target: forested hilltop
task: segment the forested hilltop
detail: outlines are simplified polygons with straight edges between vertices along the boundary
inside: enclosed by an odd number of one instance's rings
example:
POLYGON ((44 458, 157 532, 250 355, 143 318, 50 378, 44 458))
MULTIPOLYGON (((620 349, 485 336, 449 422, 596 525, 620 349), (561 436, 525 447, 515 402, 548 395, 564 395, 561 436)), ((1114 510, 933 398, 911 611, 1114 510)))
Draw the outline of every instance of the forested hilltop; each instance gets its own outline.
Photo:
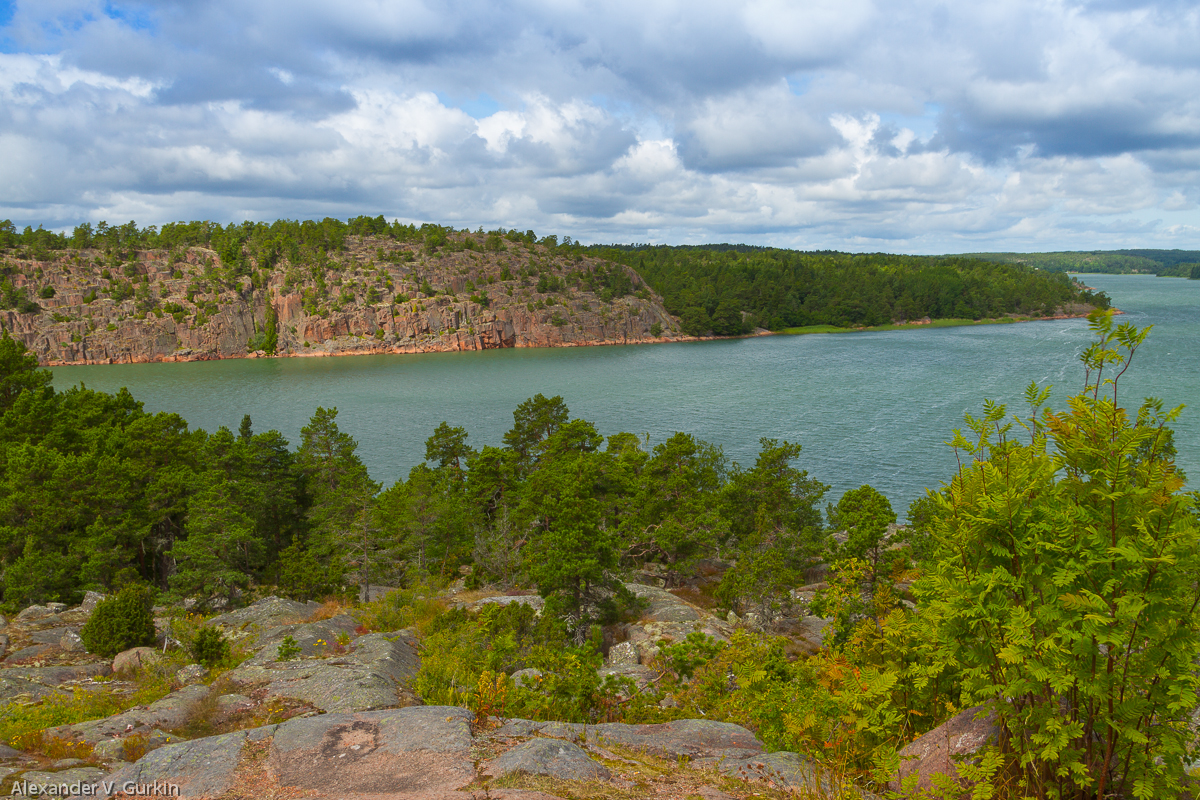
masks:
POLYGON ((162 226, 83 224, 68 235, 0 222, 0 324, 47 364, 199 359, 264 355, 325 355, 648 342, 819 325, 846 328, 932 320, 1023 319, 1082 314, 1109 301, 1066 278, 1026 267, 971 259, 796 251, 740 246, 687 247, 583 246, 569 239, 512 230, 460 230, 433 224, 405 225, 379 217, 219 225, 209 222, 172 223, 162 226))
POLYGON ((1162 277, 1178 277, 1200 280, 1200 250, 1127 249, 1110 251, 1077 251, 1034 253, 977 253, 965 254, 960 258, 971 258, 1007 264, 1020 264, 1052 272, 1068 272, 1118 274, 1152 274, 1162 277))
POLYGON ((47 364, 209 359, 255 355, 322 355, 429 352, 514 347, 613 344, 678 338, 683 334, 653 292, 633 270, 558 245, 554 237, 536 240, 531 231, 458 231, 440 226, 388 224, 382 217, 349 220, 287 221, 221 226, 207 222, 175 223, 157 227, 79 225, 69 237, 39 229, 16 233, 10 224, 0 223, 0 248, 3 252, 0 323, 47 364))

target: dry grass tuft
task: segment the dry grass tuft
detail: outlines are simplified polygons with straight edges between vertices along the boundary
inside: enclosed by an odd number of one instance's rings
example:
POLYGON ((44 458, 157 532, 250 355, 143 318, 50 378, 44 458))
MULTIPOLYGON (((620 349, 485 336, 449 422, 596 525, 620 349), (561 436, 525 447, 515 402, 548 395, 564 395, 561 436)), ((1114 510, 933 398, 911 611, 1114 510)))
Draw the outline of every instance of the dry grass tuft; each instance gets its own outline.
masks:
POLYGON ((718 607, 719 604, 713 595, 711 587, 698 588, 689 586, 671 589, 670 593, 683 600, 708 611, 718 607))
POLYGON ((328 598, 323 601, 321 605, 308 616, 306 622, 315 622, 329 619, 344 614, 350 613, 352 609, 352 605, 348 604, 344 599, 338 598, 328 598))

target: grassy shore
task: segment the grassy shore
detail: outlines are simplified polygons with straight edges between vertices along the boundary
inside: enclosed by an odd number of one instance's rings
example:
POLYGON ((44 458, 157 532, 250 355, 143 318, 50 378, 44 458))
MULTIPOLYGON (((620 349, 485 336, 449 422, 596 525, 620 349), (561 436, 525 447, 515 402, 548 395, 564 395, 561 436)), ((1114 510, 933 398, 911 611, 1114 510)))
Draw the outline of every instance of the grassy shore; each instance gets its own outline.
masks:
POLYGON ((779 334, 790 334, 794 335, 902 330, 1000 324, 1051 319, 1046 317, 1021 317, 1017 318, 984 319, 980 320, 953 318, 939 319, 928 322, 918 322, 861 327, 840 327, 828 325, 816 325, 787 328, 775 332, 779 334))

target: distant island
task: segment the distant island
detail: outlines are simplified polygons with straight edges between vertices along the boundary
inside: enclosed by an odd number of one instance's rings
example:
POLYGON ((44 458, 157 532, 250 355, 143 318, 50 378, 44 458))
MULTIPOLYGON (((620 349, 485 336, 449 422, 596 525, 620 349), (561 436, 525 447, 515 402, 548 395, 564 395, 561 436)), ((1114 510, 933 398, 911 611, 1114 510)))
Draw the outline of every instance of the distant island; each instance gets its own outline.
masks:
POLYGON ((683 246, 592 245, 515 230, 468 230, 427 223, 419 226, 362 216, 347 220, 252 222, 225 225, 200 220, 156 226, 81 224, 68 234, 0 221, 0 325, 47 365, 203 360, 225 358, 422 352, 641 343, 773 332, 799 332, 1080 316, 1110 301, 1061 273, 972 256, 935 257, 800 251, 739 245, 683 246))
POLYGON ((1151 274, 1161 277, 1176 277, 1200 280, 1200 250, 1127 249, 1108 251, 1073 251, 1034 253, 971 253, 960 256, 1008 264, 1020 264, 1051 272, 1066 272, 1120 274, 1151 274))

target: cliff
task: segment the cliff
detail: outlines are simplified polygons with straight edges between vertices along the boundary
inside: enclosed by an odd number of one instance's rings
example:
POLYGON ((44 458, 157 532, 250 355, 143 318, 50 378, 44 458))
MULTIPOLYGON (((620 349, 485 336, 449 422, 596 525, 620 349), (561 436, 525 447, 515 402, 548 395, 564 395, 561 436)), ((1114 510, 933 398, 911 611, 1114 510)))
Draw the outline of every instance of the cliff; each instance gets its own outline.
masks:
POLYGON ((542 245, 506 241, 485 251, 486 236, 459 232, 438 249, 382 237, 348 237, 344 250, 303 263, 224 264, 216 251, 198 247, 117 253, 92 249, 55 251, 48 260, 9 257, 5 261, 7 310, 0 311, 0 325, 25 343, 44 365, 192 360, 268 356, 273 321, 275 333, 274 355, 298 356, 453 351, 516 347, 578 346, 686 339, 660 299, 632 269, 596 258, 565 254, 542 245))

